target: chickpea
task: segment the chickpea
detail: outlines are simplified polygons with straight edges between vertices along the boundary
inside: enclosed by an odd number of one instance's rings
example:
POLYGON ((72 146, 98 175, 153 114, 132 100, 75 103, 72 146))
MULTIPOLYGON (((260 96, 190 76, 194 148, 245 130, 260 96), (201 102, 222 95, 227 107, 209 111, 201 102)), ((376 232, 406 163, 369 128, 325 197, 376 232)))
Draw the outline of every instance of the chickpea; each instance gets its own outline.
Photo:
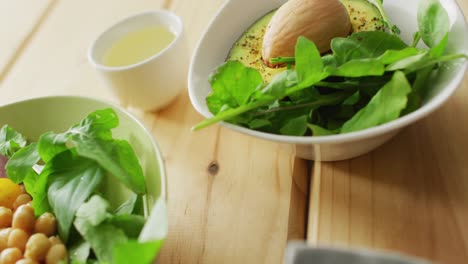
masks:
POLYGON ((20 206, 24 204, 26 204, 32 201, 31 196, 25 193, 23 193, 18 196, 13 204, 13 207, 15 210, 20 206))
POLYGON ((11 226, 12 222, 13 213, 12 210, 6 207, 1 207, 0 205, 0 228, 6 228, 11 226))
POLYGON ((34 260, 27 258, 23 259, 22 259, 16 262, 16 264, 38 264, 38 262, 34 260))
POLYGON ((33 234, 29 239, 26 245, 25 257, 28 258, 38 261, 40 261, 44 260, 48 251, 51 246, 51 244, 47 237, 43 234, 39 233, 35 234, 33 234))
POLYGON ((49 236, 49 241, 50 241, 52 246, 58 244, 63 244, 63 243, 59 237, 55 236, 51 236, 50 238, 49 236))
POLYGON ((14 212, 13 216, 12 225, 13 228, 18 228, 22 229, 27 232, 31 234, 34 229, 35 221, 34 211, 33 208, 29 205, 22 205, 18 207, 18 209, 14 212))
POLYGON ((62 261, 66 263, 68 258, 67 250, 63 244, 56 244, 58 245, 53 245, 48 252, 46 256, 46 264, 56 264, 62 261))
POLYGON ((47 236, 51 236, 55 234, 56 233, 57 225, 56 219, 54 215, 50 213, 47 212, 43 214, 36 220, 35 225, 35 230, 34 228, 35 233, 42 233, 46 235, 47 236))
POLYGON ((17 248, 8 248, 4 250, 3 250, 0 255, 0 264, 15 264, 16 262, 17 261, 21 259, 22 257, 21 251, 17 248))
POLYGON ((29 234, 27 233, 23 230, 18 228, 14 228, 11 232, 8 238, 8 242, 7 244, 8 248, 17 248, 22 252, 24 252, 26 244, 29 238, 29 234))
POLYGON ((8 243, 8 239, 9 235, 10 234, 12 229, 10 228, 5 228, 0 230, 0 252, 6 248, 7 248, 8 243))

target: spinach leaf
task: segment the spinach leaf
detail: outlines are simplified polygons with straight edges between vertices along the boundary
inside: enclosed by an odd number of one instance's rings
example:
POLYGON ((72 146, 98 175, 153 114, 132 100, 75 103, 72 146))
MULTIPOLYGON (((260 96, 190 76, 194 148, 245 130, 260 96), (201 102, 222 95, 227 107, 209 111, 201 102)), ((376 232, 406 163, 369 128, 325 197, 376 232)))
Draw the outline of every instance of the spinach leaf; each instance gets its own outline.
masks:
POLYGON ((108 210, 110 207, 107 201, 96 195, 87 202, 83 203, 77 211, 76 218, 74 221, 74 226, 83 237, 91 246, 95 254, 100 262, 114 263, 112 255, 113 254, 113 250, 118 244, 127 242, 128 238, 122 230, 106 221, 110 216, 108 210))
POLYGON ((57 155, 47 163, 41 174, 41 178, 47 175, 49 184, 47 191, 48 201, 57 219, 59 234, 63 241, 67 241, 70 230, 75 214, 78 209, 88 198, 94 191, 101 182, 104 176, 104 170, 95 161, 74 155, 70 150, 57 155))
POLYGON ((72 261, 72 263, 85 263, 88 258, 90 254, 91 248, 90 244, 86 241, 82 239, 76 243, 71 246, 69 250, 69 257, 72 261))
POLYGON ((160 249, 163 243, 163 240, 158 240, 146 242, 140 242, 133 240, 128 241, 117 245, 113 251, 113 258, 115 264, 126 264, 130 263, 141 264, 148 264, 153 263, 156 254, 160 249))
POLYGON ((44 161, 47 162, 56 156, 56 155, 69 149, 76 149, 76 153, 82 157, 86 157, 95 161, 119 180, 126 186, 137 194, 144 194, 146 191, 142 169, 134 152, 128 141, 113 139, 111 129, 118 125, 118 117, 114 110, 110 109, 103 109, 91 113, 78 124, 74 126, 64 133, 58 134, 49 132, 40 137, 38 145, 39 154, 44 161))
POLYGON ((417 16, 418 20, 419 31, 422 39, 428 47, 432 47, 438 44, 447 34, 449 30, 449 18, 447 13, 443 7, 438 0, 425 0, 419 2, 418 12, 417 16))
POLYGON ((116 209, 115 214, 118 215, 127 214, 131 214, 133 211, 134 213, 135 206, 137 202, 139 197, 134 193, 132 193, 128 199, 116 209))
POLYGON ((16 151, 8 161, 5 167, 8 177, 13 181, 18 184, 23 182, 24 178, 31 174, 33 175, 28 177, 37 177, 37 175, 33 168, 34 165, 38 163, 40 159, 39 154, 37 150, 37 143, 31 143, 31 144, 16 151))
POLYGON ((128 214, 123 214, 119 215, 116 215, 109 218, 108 223, 109 223, 116 227, 120 229, 125 233, 127 237, 137 239, 146 221, 144 217, 140 215, 128 214))
POLYGON ((212 87, 213 91, 207 99, 207 105, 211 112, 216 113, 220 112, 222 108, 227 106, 230 108, 234 108, 246 104, 250 96, 257 88, 263 84, 263 80, 261 75, 257 70, 244 66, 240 61, 228 61, 219 67, 215 73, 210 76, 209 81, 212 87))
POLYGON ((383 124, 398 118, 400 114, 407 104, 407 95, 411 92, 411 87, 406 78, 403 72, 399 71, 395 72, 391 81, 384 86, 371 100, 368 105, 363 108, 354 116, 344 124, 340 132, 345 133, 352 132, 383 124))
POLYGON ((0 130, 0 155, 7 156, 5 157, 10 157, 19 149, 25 146, 26 146, 27 142, 23 135, 22 135, 9 126, 8 125, 4 125, 0 130))

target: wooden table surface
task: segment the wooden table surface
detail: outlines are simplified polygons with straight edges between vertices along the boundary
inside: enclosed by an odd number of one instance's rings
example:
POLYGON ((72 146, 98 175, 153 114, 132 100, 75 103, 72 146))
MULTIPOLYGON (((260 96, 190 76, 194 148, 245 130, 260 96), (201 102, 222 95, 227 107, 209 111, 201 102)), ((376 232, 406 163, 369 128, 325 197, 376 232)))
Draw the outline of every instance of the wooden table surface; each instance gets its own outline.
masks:
MULTIPOLYGON (((160 112, 140 114, 141 118, 156 138, 164 155, 168 178, 170 231, 157 263, 281 263, 288 240, 307 239, 312 245, 336 245, 393 250, 434 260, 443 263, 468 263, 468 103, 468 78, 461 86, 447 104, 431 116, 409 127, 388 143, 369 154, 348 161, 314 164, 310 170, 308 161, 297 159, 293 148, 253 138, 216 126, 194 133, 189 129, 203 118, 192 108, 186 92, 182 93, 172 105, 160 112)), ((88 46, 99 33, 118 19, 143 10, 164 8, 174 11, 182 17, 185 23, 189 49, 193 50, 203 31, 224 0, 78 0, 0 0, 0 105, 28 98, 51 95, 85 95, 119 102, 100 81, 96 73, 87 62, 86 55, 88 46)), ((468 13, 468 0, 458 0, 464 11, 468 13)))

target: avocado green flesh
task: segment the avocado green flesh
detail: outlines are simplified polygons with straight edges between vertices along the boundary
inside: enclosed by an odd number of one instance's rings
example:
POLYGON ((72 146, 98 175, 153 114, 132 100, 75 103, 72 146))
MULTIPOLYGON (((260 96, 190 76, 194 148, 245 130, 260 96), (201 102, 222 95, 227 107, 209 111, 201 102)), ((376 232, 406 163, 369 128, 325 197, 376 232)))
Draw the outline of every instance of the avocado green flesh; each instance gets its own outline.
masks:
POLYGON ((366 0, 341 0, 342 3, 346 8, 350 17, 351 25, 352 23, 353 32, 368 31, 383 31, 384 29, 383 19, 380 13, 376 7, 371 3, 366 0))
MULTIPOLYGON (((248 28, 232 47, 226 60, 236 60, 241 62, 245 65, 257 69, 260 73, 266 83, 270 82, 275 75, 287 68, 285 67, 271 68, 265 65, 262 59, 262 49, 263 39, 266 29, 276 10, 273 10, 265 15, 248 28)), ((375 31, 384 30, 383 19, 377 8, 372 4, 366 0, 341 0, 342 3, 348 11, 353 29, 353 32, 366 31, 375 31)))
POLYGON ((285 67, 277 68, 271 68, 265 65, 262 59, 262 52, 263 37, 268 24, 276 10, 270 12, 257 21, 250 27, 245 32, 236 42, 233 46, 228 56, 227 60, 237 60, 241 62, 245 65, 256 69, 260 72, 265 82, 270 82, 273 77, 274 76, 285 69, 285 67))

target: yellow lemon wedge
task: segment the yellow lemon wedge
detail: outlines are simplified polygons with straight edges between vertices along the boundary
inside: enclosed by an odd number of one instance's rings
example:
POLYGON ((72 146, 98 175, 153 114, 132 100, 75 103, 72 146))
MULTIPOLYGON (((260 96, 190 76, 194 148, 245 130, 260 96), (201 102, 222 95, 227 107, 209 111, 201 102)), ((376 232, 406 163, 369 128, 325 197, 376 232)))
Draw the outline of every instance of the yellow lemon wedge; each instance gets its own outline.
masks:
POLYGON ((14 183, 13 181, 7 178, 0 178, 0 206, 6 207, 11 209, 12 207, 13 209, 13 204, 18 196, 22 193, 21 189, 19 185, 14 183))

